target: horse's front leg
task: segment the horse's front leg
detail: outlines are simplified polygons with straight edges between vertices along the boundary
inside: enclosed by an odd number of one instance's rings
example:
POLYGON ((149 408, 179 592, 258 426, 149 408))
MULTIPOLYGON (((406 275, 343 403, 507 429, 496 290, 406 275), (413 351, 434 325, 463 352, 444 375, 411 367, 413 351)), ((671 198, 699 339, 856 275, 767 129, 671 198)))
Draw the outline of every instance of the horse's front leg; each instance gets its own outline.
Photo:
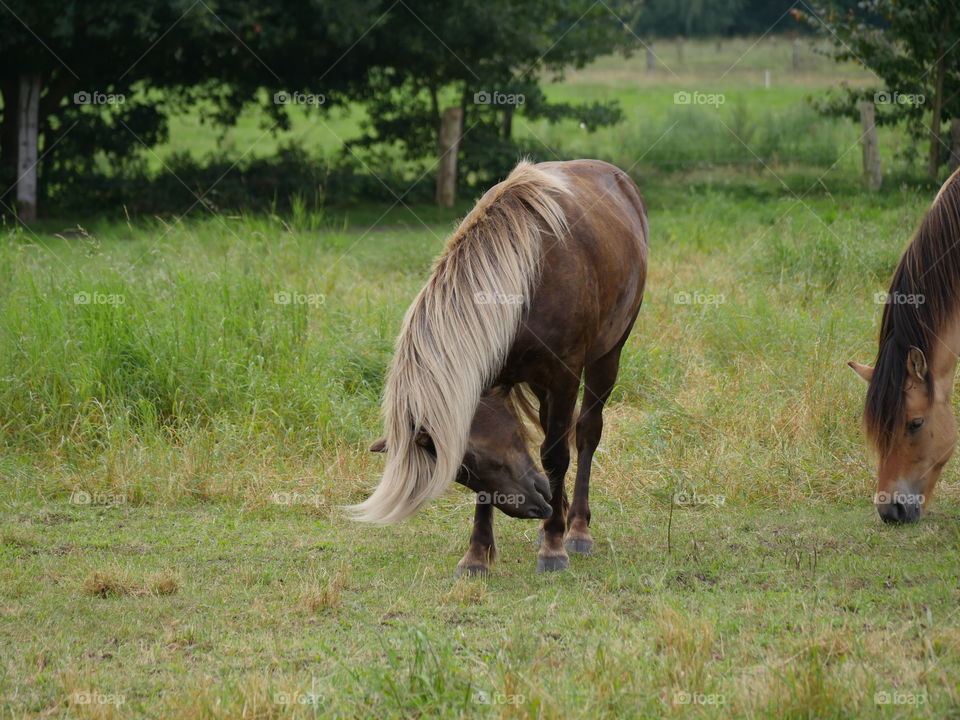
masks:
POLYGON ((541 449, 541 461, 550 481, 552 514, 542 525, 542 539, 537 558, 537 572, 566 570, 569 565, 569 557, 564 545, 568 504, 564 480, 570 461, 570 454, 568 438, 578 390, 578 383, 571 383, 560 392, 551 392, 546 398, 541 398, 541 415, 545 436, 541 449), (547 404, 544 414, 544 399, 547 404))
POLYGON ((493 529, 493 505, 488 502, 482 503, 478 501, 475 508, 474 524, 471 535, 469 548, 458 564, 456 572, 458 577, 465 575, 472 576, 485 576, 496 558, 496 550, 493 529))
POLYGON ((584 377, 584 395, 576 430, 576 441, 578 454, 577 471, 572 502, 567 519, 568 527, 565 546, 569 553, 593 554, 594 542, 589 530, 591 515, 589 504, 589 485, 593 455, 601 439, 603 427, 602 410, 616 382, 622 343, 609 353, 586 367, 584 377))

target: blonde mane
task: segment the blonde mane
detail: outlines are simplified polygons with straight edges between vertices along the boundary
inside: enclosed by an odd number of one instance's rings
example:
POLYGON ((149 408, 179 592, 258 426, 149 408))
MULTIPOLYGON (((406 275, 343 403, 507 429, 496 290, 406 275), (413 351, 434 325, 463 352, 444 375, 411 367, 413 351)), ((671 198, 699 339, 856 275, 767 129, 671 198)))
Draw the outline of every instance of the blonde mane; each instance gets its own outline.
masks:
POLYGON ((406 313, 388 373, 383 405, 387 453, 384 475, 370 498, 348 509, 356 520, 388 525, 406 518, 443 491, 454 481, 466 450, 472 420, 482 393, 500 372, 540 276, 544 234, 562 242, 569 231, 557 195, 570 193, 563 179, 523 161, 502 182, 489 190, 460 224, 433 267, 432 274, 406 313), (417 437, 424 432, 432 441, 436 456, 417 437))

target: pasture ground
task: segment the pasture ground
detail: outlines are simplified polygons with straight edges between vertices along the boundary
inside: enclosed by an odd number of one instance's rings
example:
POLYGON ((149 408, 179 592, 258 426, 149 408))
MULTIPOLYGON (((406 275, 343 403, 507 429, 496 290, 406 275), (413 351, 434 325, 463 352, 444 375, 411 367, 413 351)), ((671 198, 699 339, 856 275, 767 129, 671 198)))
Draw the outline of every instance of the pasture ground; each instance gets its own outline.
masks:
MULTIPOLYGON (((872 509, 871 463, 858 426, 864 387, 844 363, 873 358, 882 294, 901 251, 933 195, 933 189, 891 181, 879 195, 859 189, 855 127, 833 120, 824 130, 841 159, 821 166, 803 154, 742 165, 698 166, 672 172, 639 159, 632 172, 649 204, 653 247, 646 300, 625 355, 595 466, 592 500, 597 553, 558 575, 534 574, 536 523, 496 518, 500 559, 488 579, 452 579, 471 525, 470 495, 456 488, 409 522, 386 530, 348 523, 338 507, 361 499, 376 482, 381 460, 364 449, 378 434, 377 403, 395 332, 457 215, 428 208, 365 207, 283 216, 208 213, 201 207, 184 220, 100 220, 81 228, 60 220, 0 235, 0 692, 0 718, 81 717, 610 717, 944 718, 960 714, 960 503, 955 464, 947 465, 930 514, 916 527, 884 527, 872 509)), ((615 92, 638 60, 621 72, 607 60, 567 80, 615 92)), ((777 107, 749 97, 756 77, 731 75, 748 108, 777 107)), ((610 133, 596 154, 614 159, 629 128, 610 133)), ((793 89, 773 90, 788 115, 800 102, 793 89)), ((829 85, 829 70, 797 82, 812 89, 829 85)), ((663 73, 657 93, 687 85, 663 73)), ((683 154, 685 139, 657 144, 683 154)))

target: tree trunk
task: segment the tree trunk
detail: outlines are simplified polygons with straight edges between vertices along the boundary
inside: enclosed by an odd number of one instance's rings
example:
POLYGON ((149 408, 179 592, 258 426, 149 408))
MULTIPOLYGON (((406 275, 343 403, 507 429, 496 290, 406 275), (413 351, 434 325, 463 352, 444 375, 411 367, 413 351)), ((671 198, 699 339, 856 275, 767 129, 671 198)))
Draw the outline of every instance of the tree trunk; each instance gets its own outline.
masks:
POLYGON ((504 110, 502 126, 502 137, 506 140, 510 140, 512 135, 512 118, 514 110, 514 106, 510 105, 507 105, 504 110))
POLYGON ((859 104, 860 115, 863 132, 862 146, 863 172, 866 184, 869 190, 876 191, 880 189, 882 182, 882 174, 878 146, 878 141, 875 120, 875 107, 873 102, 864 101, 859 104))
POLYGON ((458 107, 449 107, 444 110, 439 139, 439 148, 440 158, 438 168, 436 196, 436 202, 441 207, 452 207, 456 199, 457 165, 457 153, 462 130, 463 110, 458 107))
POLYGON ((960 168, 960 118, 953 118, 950 127, 950 148, 949 169, 951 174, 960 168))
POLYGON ((17 164, 17 211, 20 221, 24 223, 34 222, 37 217, 37 181, 39 98, 41 87, 41 80, 39 74, 23 74, 20 78, 20 82, 17 115, 17 145, 18 149, 17 164))

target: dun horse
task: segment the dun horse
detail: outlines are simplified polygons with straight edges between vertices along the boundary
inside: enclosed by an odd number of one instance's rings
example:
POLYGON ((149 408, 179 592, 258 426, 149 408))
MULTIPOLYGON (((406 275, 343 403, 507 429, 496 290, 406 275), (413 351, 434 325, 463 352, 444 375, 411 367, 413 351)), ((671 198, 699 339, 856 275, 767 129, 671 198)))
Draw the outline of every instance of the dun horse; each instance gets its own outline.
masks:
POLYGON ((458 573, 487 573, 496 554, 492 523, 494 506, 512 517, 544 519, 537 571, 567 569, 570 552, 592 553, 588 493, 592 458, 602 435, 602 408, 615 384, 621 352, 639 311, 646 278, 648 230, 645 206, 636 185, 624 172, 599 160, 519 164, 507 179, 487 192, 457 228, 404 319, 387 379, 383 406, 385 437, 370 448, 387 454, 383 477, 370 498, 350 509, 358 520, 387 524, 407 518, 456 481, 477 493, 474 524, 468 551, 458 565, 458 573), (537 420, 545 436, 539 451, 545 477, 528 454, 524 416, 537 420), (569 437, 575 433, 577 465, 572 504, 568 503, 564 482, 570 459, 569 437), (575 429, 572 421, 582 376, 585 386, 575 429))
POLYGON ((867 433, 879 457, 875 504, 882 519, 889 522, 918 522, 937 481, 956 444, 956 424, 950 402, 960 344, 960 175, 954 172, 941 189, 896 268, 882 318, 877 359, 874 368, 852 362, 850 366, 868 383, 864 420, 867 433))

